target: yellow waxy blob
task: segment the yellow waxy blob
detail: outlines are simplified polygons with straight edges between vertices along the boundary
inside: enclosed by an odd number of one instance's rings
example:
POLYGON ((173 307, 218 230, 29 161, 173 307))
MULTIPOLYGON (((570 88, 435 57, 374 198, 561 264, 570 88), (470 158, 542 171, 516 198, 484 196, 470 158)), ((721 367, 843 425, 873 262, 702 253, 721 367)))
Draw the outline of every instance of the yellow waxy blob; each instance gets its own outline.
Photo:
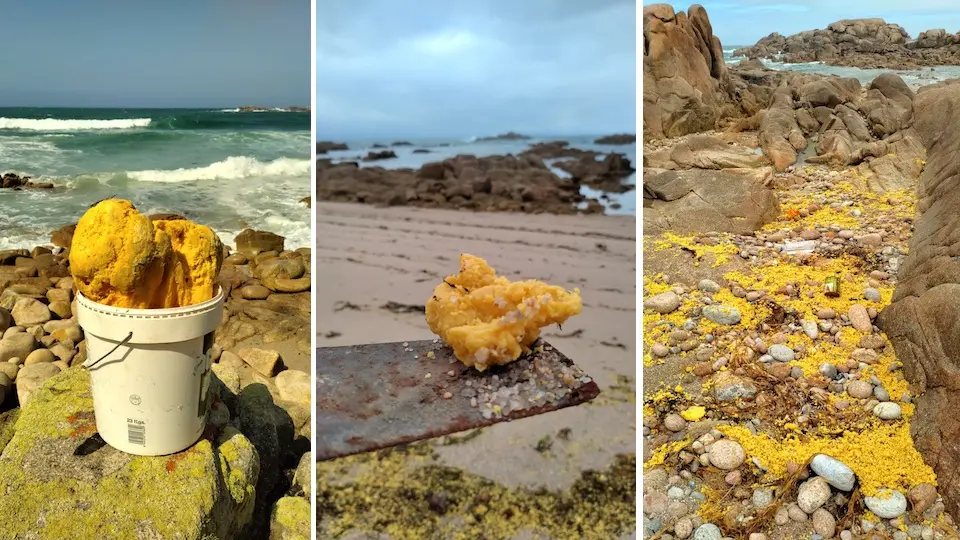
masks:
POLYGON ((685 420, 690 422, 694 422, 698 421, 704 417, 706 413, 705 407, 701 406, 691 406, 680 413, 681 417, 685 420))
POLYGON ((150 309, 180 307, 200 303, 213 297, 222 260, 222 245, 218 237, 207 227, 184 220, 151 222, 149 217, 139 213, 129 200, 107 199, 89 209, 80 219, 74 234, 69 257, 72 276, 80 292, 90 300, 115 307, 150 309))
POLYGON ((459 273, 446 279, 435 288, 433 296, 426 304, 426 319, 430 329, 451 346, 460 361, 481 371, 492 365, 502 365, 515 360, 539 337, 541 328, 553 324, 561 324, 570 317, 581 312, 583 305, 577 288, 571 293, 560 287, 533 280, 511 282, 505 277, 496 275, 494 270, 481 258, 462 253, 459 273))

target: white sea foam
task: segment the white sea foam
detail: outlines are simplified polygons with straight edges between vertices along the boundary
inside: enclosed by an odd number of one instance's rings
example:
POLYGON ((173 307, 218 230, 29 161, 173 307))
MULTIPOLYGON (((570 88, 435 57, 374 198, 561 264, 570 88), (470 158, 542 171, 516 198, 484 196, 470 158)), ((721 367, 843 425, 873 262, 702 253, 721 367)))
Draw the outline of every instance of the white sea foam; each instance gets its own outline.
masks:
POLYGON ((239 112, 239 108, 233 108, 231 109, 222 109, 218 112, 229 113, 235 113, 239 112))
POLYGON ((0 129, 31 131, 70 131, 93 130, 128 129, 150 126, 151 118, 117 119, 89 120, 85 119, 55 119, 51 118, 41 119, 15 118, 0 117, 0 129))
POLYGON ((311 164, 310 159, 302 159, 282 158, 264 163, 254 158, 245 156, 234 156, 204 167, 192 168, 182 168, 174 170, 145 170, 125 173, 129 178, 147 182, 167 182, 171 183, 201 180, 217 180, 272 176, 306 176, 310 174, 311 164))

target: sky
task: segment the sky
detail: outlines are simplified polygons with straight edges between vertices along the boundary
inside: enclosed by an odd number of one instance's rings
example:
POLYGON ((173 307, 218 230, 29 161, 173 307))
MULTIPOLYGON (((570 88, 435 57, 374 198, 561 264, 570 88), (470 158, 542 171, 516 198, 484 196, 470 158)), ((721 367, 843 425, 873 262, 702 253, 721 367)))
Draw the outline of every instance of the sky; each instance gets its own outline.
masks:
POLYGON ((82 2, 72 1, 6 2, 3 9, 4 49, 0 79, 0 107, 43 106, 86 107, 230 107, 241 105, 278 106, 309 105, 311 96, 311 0, 171 0, 162 2, 90 0, 82 2))
MULTIPOLYGON (((751 45, 774 31, 786 36, 806 30, 821 29, 838 20, 858 18, 883 18, 886 22, 901 25, 914 39, 921 32, 929 29, 943 28, 952 33, 960 30, 960 4, 955 0, 925 0, 921 2, 898 0, 849 0, 842 2, 831 0, 707 0, 699 3, 707 10, 715 33, 726 49, 728 45, 751 45)), ((694 2, 668 2, 677 10, 687 10, 694 2)), ((663 2, 643 0, 644 6, 663 2)))
POLYGON ((636 131, 636 4, 634 0, 353 0, 349 2, 320 1, 317 8, 316 109, 318 139, 347 140, 405 138, 465 138, 514 131, 532 135, 588 135, 636 131))

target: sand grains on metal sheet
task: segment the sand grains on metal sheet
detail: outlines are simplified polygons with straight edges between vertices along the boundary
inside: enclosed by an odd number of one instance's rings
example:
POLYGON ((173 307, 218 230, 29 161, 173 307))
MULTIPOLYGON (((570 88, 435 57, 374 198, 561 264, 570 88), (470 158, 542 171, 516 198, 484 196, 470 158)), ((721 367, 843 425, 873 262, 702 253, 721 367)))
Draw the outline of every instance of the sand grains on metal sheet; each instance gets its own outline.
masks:
POLYGON ((315 417, 317 438, 316 456, 318 461, 384 448, 543 413, 579 404, 595 398, 600 392, 596 383, 568 358, 543 340, 534 344, 533 352, 509 364, 480 372, 457 361, 451 349, 436 339, 408 342, 317 348, 317 409, 315 417))

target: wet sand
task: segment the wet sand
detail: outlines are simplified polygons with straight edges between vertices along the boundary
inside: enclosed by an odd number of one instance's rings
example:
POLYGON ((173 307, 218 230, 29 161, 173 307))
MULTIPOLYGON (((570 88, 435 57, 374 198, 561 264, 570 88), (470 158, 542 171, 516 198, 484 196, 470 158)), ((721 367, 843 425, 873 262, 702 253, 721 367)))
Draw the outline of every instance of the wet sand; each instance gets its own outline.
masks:
POLYGON ((419 311, 443 277, 457 272, 459 253, 465 252, 486 258, 497 271, 514 279, 536 278, 568 288, 579 287, 584 300, 584 312, 568 321, 561 330, 554 326, 544 332, 544 338, 586 370, 599 384, 603 393, 594 403, 489 427, 478 436, 460 444, 436 447, 443 463, 473 472, 508 486, 565 489, 585 470, 607 467, 617 453, 635 453, 635 358, 636 228, 634 216, 570 216, 479 213, 408 208, 387 208, 335 203, 317 203, 317 341, 318 347, 434 338, 419 311), (554 441, 550 453, 537 452, 536 445, 547 435, 554 441), (566 441, 556 435, 566 427, 571 431, 566 441), (410 305, 408 314, 385 308, 390 303, 401 311, 410 305))

